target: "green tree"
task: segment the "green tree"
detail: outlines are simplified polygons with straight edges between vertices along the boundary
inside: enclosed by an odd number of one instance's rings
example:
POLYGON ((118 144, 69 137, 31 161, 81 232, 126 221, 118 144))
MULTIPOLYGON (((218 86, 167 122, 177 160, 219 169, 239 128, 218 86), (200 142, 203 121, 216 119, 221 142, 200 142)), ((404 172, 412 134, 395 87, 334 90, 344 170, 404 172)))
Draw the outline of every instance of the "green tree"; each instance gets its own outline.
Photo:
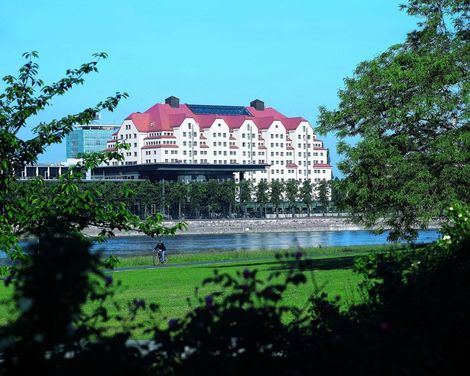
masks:
POLYGON ((295 214, 295 208, 297 203, 299 188, 299 184, 298 180, 290 179, 286 182, 285 187, 285 191, 287 200, 291 209, 292 218, 295 214))
POLYGON ((284 184, 281 182, 277 180, 273 180, 270 184, 270 189, 269 200, 270 202, 273 206, 276 214, 276 218, 280 217, 279 216, 279 206, 282 202, 283 200, 284 184))
POLYGON ((220 188, 220 183, 216 180, 213 179, 208 181, 206 185, 207 193, 206 210, 207 208, 208 216, 209 218, 213 218, 222 211, 222 201, 223 193, 220 188))
MULTIPOLYGON (((112 266, 90 251, 91 242, 81 233, 86 227, 95 226, 100 230, 97 240, 104 240, 116 230, 137 230, 151 236, 173 233, 185 226, 180 224, 172 228, 163 228, 159 214, 144 221, 129 211, 123 201, 107 203, 99 184, 84 186, 82 179, 89 169, 112 160, 123 160, 120 151, 128 147, 118 143, 116 152, 91 154, 84 156, 84 161, 74 166, 53 185, 39 178, 27 183, 17 182, 15 171, 20 171, 27 164, 36 162, 38 157, 49 145, 60 142, 72 129, 72 125, 90 123, 99 110, 112 111, 126 94, 118 94, 80 113, 38 124, 33 130, 33 137, 27 141, 18 137, 18 132, 24 127, 57 96, 62 96, 72 88, 85 82, 83 76, 97 70, 98 60, 107 56, 99 53, 96 60, 66 72, 66 77, 50 85, 37 78, 38 65, 35 61, 38 56, 35 52, 23 55, 28 62, 20 69, 18 77, 4 76, 5 89, 0 95, 0 249, 17 261, 6 281, 14 286, 12 298, 19 312, 7 325, 0 327, 0 338, 11 339, 9 343, 2 342, 1 374, 27 374, 38 368, 49 374, 61 374, 58 370, 66 361, 65 353, 76 355, 90 343, 110 343, 101 326, 110 319, 103 302, 113 294, 108 288, 113 279, 103 273, 104 268, 112 266), (24 250, 20 248, 18 240, 23 234, 34 235, 38 241, 24 250), (95 308, 85 311, 82 306, 87 300, 96 303, 95 308)), ((125 351, 129 332, 124 332, 121 339, 114 336, 112 348, 125 351)), ((130 188, 123 186, 122 195, 125 199, 131 196, 130 188)), ((123 363, 117 368, 122 370, 123 363)))
POLYGON ((329 207, 330 201, 329 196, 330 198, 329 184, 326 180, 322 180, 318 183, 317 188, 317 200, 322 210, 323 216, 327 212, 329 207))
POLYGON ((243 212, 243 217, 247 218, 247 208, 246 204, 252 201, 252 194, 253 188, 252 184, 250 180, 241 180, 238 185, 238 196, 243 212))
POLYGON ((335 211, 338 212, 342 211, 344 209, 345 189, 343 186, 343 181, 335 177, 334 179, 329 182, 331 195, 331 205, 333 205, 335 211))
POLYGON ((308 213, 308 217, 310 217, 311 213, 311 209, 313 202, 313 186, 310 180, 306 179, 302 184, 299 190, 299 194, 302 201, 307 207, 308 213))
POLYGON ((265 217, 266 215, 266 205, 269 201, 269 197, 268 190, 269 188, 268 183, 263 180, 261 180, 258 184, 256 188, 256 201, 258 205, 259 203, 260 209, 260 215, 265 217))
POLYGON ((416 235, 416 227, 425 228, 431 219, 440 216, 446 206, 455 201, 469 202, 470 160, 470 130, 468 119, 470 53, 469 36, 469 3, 462 0, 414 0, 401 7, 409 14, 421 18, 418 29, 411 32, 403 43, 394 45, 374 59, 360 63, 351 78, 345 79, 345 88, 339 91, 340 104, 336 110, 330 111, 321 106, 318 124, 320 133, 336 132, 340 139, 338 150, 346 159, 337 165, 345 176, 345 205, 353 212, 355 221, 370 227, 376 226, 391 227, 390 239, 402 238, 413 239, 416 235), (346 137, 357 137, 358 141, 352 145, 345 142, 346 137))
POLYGON ((191 182, 189 189, 189 198, 190 202, 189 203, 192 210, 196 219, 199 219, 201 216, 201 210, 206 200, 207 195, 206 188, 206 183, 202 182, 191 182))
POLYGON ((236 185, 234 181, 232 180, 226 180, 221 184, 221 188, 223 192, 223 197, 222 199, 225 210, 228 214, 229 218, 233 217, 232 216, 233 209, 236 204, 236 185))
POLYGON ((187 184, 180 182, 170 183, 170 190, 169 194, 170 206, 177 206, 178 214, 178 219, 182 219, 182 214, 183 204, 185 203, 188 193, 188 188, 187 184))

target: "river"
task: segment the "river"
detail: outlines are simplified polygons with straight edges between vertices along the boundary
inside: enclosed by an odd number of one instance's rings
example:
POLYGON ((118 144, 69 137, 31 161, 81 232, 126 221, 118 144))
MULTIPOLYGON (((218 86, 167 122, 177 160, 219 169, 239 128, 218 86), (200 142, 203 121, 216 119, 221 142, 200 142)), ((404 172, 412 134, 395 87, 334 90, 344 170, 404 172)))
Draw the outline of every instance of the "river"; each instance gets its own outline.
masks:
MULTIPOLYGON (((387 244, 387 233, 376 235, 369 232, 360 230, 358 231, 316 231, 294 232, 259 233, 219 234, 179 235, 162 238, 167 248, 170 253, 191 253, 213 251, 246 250, 278 249, 337 246, 383 244, 387 244)), ((125 256, 143 254, 149 254, 159 239, 145 236, 134 236, 130 237, 116 237, 103 244, 95 244, 92 249, 104 251, 107 255, 125 256)), ((420 243, 428 243, 438 239, 440 233, 436 230, 421 230, 416 241, 420 243)))
MULTIPOLYGON (((214 234, 201 234, 166 236, 161 238, 164 242, 169 253, 192 253, 214 251, 247 250, 280 249, 337 246, 387 244, 387 233, 376 235, 368 231, 362 230, 349 231, 344 230, 340 231, 313 231, 246 233, 214 234)), ((159 238, 153 238, 146 236, 120 236, 111 239, 104 243, 92 245, 92 250, 101 251, 106 255, 125 256, 150 254, 159 238)), ((418 231, 417 243, 427 243, 435 241, 439 238, 438 230, 431 229, 418 231)), ((6 256, 5 252, 0 252, 0 264, 6 262, 6 256)), ((26 242, 22 242, 23 246, 27 246, 26 242)))

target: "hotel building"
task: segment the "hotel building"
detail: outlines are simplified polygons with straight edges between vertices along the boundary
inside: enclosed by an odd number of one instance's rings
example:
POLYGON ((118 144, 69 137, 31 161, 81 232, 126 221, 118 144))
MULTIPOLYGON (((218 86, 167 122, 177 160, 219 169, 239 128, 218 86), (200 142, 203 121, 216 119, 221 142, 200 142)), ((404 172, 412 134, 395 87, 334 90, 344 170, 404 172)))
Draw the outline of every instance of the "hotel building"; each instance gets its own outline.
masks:
MULTIPOLYGON (((268 165, 263 169, 245 174, 245 178, 257 183, 262 180, 269 182, 273 180, 286 181, 290 179, 302 181, 309 179, 313 182, 324 180, 331 180, 331 168, 328 157, 328 151, 314 133, 308 121, 301 117, 287 117, 273 108, 265 107, 263 102, 259 100, 252 101, 249 106, 228 106, 180 104, 178 98, 171 96, 162 103, 156 104, 143 113, 135 112, 128 116, 107 143, 107 150, 114 150, 117 141, 128 144, 130 149, 122 151, 124 162, 111 161, 110 165, 158 164, 165 163, 235 165, 268 165)), ((236 172, 235 181, 239 180, 236 172)))

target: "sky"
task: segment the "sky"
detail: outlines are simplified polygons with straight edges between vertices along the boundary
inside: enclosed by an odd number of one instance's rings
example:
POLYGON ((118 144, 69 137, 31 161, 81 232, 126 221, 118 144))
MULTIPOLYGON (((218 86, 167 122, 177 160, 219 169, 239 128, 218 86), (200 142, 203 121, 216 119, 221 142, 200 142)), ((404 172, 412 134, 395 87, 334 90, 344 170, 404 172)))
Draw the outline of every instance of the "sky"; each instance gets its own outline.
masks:
MULTIPOLYGON (((373 58, 394 44, 402 42, 408 32, 414 29, 417 21, 399 10, 399 4, 406 0, 217 0, 125 0, 0 0, 0 77, 16 73, 23 63, 22 52, 39 51, 40 76, 47 84, 60 79, 66 71, 92 59, 91 54, 106 51, 110 57, 99 64, 99 73, 87 76, 85 84, 56 99, 48 109, 31 120, 20 136, 26 139, 32 136, 31 130, 37 123, 80 111, 119 91, 129 93, 129 98, 121 102, 113 113, 102 113, 101 124, 119 124, 132 112, 143 111, 172 95, 179 97, 182 103, 227 105, 247 105, 254 99, 262 99, 267 107, 273 107, 287 116, 303 116, 315 127, 320 104, 332 110, 338 105, 337 91, 343 87, 343 79, 352 75, 355 67, 362 61, 373 58)), ((53 163, 65 160, 65 142, 49 147, 38 162, 53 163)), ((342 176, 335 165, 341 157, 336 154, 336 139, 333 133, 321 138, 329 149, 335 176, 342 176)), ((5 86, 0 82, 0 93, 5 86)))

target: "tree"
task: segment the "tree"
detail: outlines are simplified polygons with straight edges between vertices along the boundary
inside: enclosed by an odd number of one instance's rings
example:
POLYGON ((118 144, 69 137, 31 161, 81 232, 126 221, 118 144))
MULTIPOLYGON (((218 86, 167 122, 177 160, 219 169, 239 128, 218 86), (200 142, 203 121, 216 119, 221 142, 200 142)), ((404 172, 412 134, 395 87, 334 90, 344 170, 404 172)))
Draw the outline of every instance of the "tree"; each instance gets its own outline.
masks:
POLYGON ((469 36, 469 3, 462 0, 414 0, 401 7, 410 15, 421 17, 418 29, 409 33, 404 42, 393 46, 372 60, 363 62, 358 65, 352 77, 345 80, 345 88, 339 91, 340 104, 336 110, 329 111, 324 107, 320 107, 319 133, 336 132, 340 139, 338 150, 346 159, 337 165, 345 176, 345 205, 353 212, 355 221, 370 227, 378 226, 381 230, 391 226, 390 239, 400 238, 413 239, 416 235, 416 227, 425 228, 431 219, 441 216, 444 208, 454 201, 469 202, 470 160, 470 129, 468 125, 469 69, 468 57, 470 53, 469 36), (359 135, 359 141, 353 145, 345 143, 345 138, 359 135))
POLYGON ((310 180, 308 179, 302 183, 302 185, 299 190, 300 197, 302 201, 307 207, 308 213, 308 217, 310 217, 311 213, 311 208, 313 201, 313 186, 310 180))
POLYGON ((232 213, 233 209, 236 204, 236 186, 234 181, 232 180, 226 180, 221 184, 221 188, 223 192, 223 195, 222 200, 224 205, 224 209, 229 212, 228 213, 229 218, 232 218, 232 213))
POLYGON ((322 180, 318 183, 317 188, 317 198, 318 202, 321 206, 323 215, 327 212, 328 212, 329 202, 330 204, 329 198, 330 194, 329 189, 329 184, 326 180, 322 180))
POLYGON ((289 203, 291 210, 292 217, 294 217, 296 202, 297 204, 298 194, 299 184, 297 180, 289 179, 285 185, 285 189, 286 197, 289 203))
POLYGON ((344 209, 345 189, 342 184, 344 182, 336 177, 334 179, 329 182, 331 195, 331 204, 334 208, 335 211, 339 213, 340 211, 344 209))
MULTIPOLYGON (((77 354, 93 342, 107 343, 129 355, 126 343, 126 332, 110 341, 99 326, 108 321, 109 315, 102 302, 113 294, 107 287, 113 282, 104 272, 111 264, 102 260, 100 255, 90 251, 91 241, 82 234, 82 230, 90 226, 100 229, 98 241, 114 235, 112 230, 137 230, 151 236, 173 233, 185 227, 182 223, 172 228, 162 227, 160 214, 143 221, 130 212, 123 201, 106 202, 99 184, 83 187, 82 180, 87 170, 111 160, 123 160, 120 152, 128 146, 118 143, 117 152, 86 154, 83 161, 72 167, 54 184, 48 184, 41 177, 26 184, 17 181, 15 173, 30 163, 34 163, 47 146, 61 141, 72 129, 73 125, 89 123, 100 109, 112 111, 126 94, 118 94, 77 114, 37 124, 32 139, 24 140, 17 136, 18 132, 27 125, 28 120, 49 105, 55 97, 63 95, 72 88, 84 82, 84 75, 96 71, 98 62, 105 54, 96 55, 97 59, 78 68, 67 70, 66 77, 50 85, 37 78, 38 65, 35 61, 39 54, 35 52, 23 55, 27 61, 20 70, 18 77, 4 76, 5 89, 0 96, 0 248, 16 261, 4 283, 14 285, 13 300, 19 312, 7 325, 0 328, 0 338, 14 339, 8 343, 2 342, 2 358, 0 374, 22 374, 38 368, 49 374, 61 374, 57 367, 64 367, 68 353, 77 354), (18 239, 25 234, 34 235, 38 241, 24 250, 19 245, 18 239), (99 303, 87 313, 82 306, 87 300, 99 303)), ((124 200, 131 196, 131 191, 126 187, 121 191, 124 200)), ((132 357, 123 356, 130 361, 132 357)))
POLYGON ((177 205, 178 209, 178 219, 182 219, 182 210, 183 204, 187 198, 188 190, 187 184, 180 182, 170 183, 170 195, 169 199, 171 203, 170 205, 177 205))
POLYGON ((190 203, 189 201, 190 206, 194 212, 195 219, 199 219, 201 216, 201 208, 202 208, 207 196, 206 189, 206 183, 201 182, 197 182, 199 181, 190 183, 189 191, 190 203))
POLYGON ((283 183, 277 180, 272 180, 270 184, 270 191, 269 200, 275 209, 276 217, 277 218, 279 217, 279 213, 278 209, 280 204, 283 200, 282 199, 284 188, 284 187, 283 183))
POLYGON ((238 189, 239 193, 238 195, 240 204, 241 204, 243 211, 243 217, 247 218, 247 209, 246 204, 252 200, 252 191, 253 189, 252 184, 250 180, 241 180, 238 185, 238 189))
POLYGON ((269 189, 268 183, 263 180, 261 180, 258 184, 256 188, 256 201, 260 206, 260 215, 265 217, 266 215, 266 205, 269 201, 268 189, 269 189))
POLYGON ((208 213, 208 218, 213 218, 216 213, 220 213, 222 209, 222 203, 221 205, 223 193, 221 191, 218 180, 213 179, 208 181, 206 185, 207 193, 206 202, 206 206, 208 213))

